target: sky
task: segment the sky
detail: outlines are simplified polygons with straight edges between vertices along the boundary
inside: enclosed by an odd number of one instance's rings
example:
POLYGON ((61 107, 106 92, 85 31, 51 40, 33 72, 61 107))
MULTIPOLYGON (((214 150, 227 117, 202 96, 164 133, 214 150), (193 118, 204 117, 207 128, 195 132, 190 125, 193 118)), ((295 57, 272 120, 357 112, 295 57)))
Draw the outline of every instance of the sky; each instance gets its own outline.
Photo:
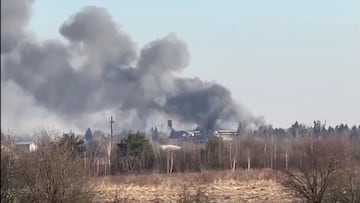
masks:
POLYGON ((125 30, 140 47, 153 40, 173 32, 188 45, 191 57, 190 66, 182 72, 184 76, 197 77, 209 81, 215 81, 230 89, 235 99, 248 108, 257 116, 264 116, 267 122, 274 126, 287 127, 297 120, 310 126, 314 120, 326 121, 332 125, 345 122, 351 125, 360 123, 360 1, 356 0, 339 1, 335 0, 303 1, 274 0, 220 1, 167 1, 163 0, 147 1, 84 0, 68 1, 35 0, 29 27, 39 39, 60 38, 59 28, 69 17, 88 5, 93 5, 106 8, 124 32, 125 30))

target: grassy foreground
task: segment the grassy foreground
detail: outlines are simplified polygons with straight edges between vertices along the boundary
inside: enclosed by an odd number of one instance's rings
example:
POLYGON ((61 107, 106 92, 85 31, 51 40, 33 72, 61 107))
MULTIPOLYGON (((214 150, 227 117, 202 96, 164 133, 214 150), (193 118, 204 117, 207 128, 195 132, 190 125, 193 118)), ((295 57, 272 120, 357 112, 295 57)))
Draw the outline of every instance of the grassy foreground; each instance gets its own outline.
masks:
POLYGON ((234 171, 210 171, 198 173, 158 174, 128 175, 122 176, 114 176, 102 178, 97 178, 92 181, 94 185, 98 202, 193 202, 275 202, 301 202, 283 188, 279 182, 281 178, 280 174, 270 170, 252 170, 248 171, 242 170, 234 171))

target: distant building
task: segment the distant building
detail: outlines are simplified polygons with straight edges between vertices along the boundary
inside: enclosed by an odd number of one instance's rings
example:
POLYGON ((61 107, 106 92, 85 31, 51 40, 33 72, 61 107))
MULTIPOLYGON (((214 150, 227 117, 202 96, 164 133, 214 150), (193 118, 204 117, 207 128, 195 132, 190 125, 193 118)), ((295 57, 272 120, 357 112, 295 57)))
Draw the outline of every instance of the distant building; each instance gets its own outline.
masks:
POLYGON ((238 132, 237 131, 229 130, 217 130, 213 132, 213 136, 216 136, 221 138, 226 141, 232 141, 234 137, 238 136, 238 132))
POLYGON ((208 141, 208 140, 211 136, 204 134, 201 133, 197 131, 186 131, 184 130, 176 131, 175 130, 170 133, 169 139, 173 139, 174 140, 187 142, 198 143, 204 143, 208 141))
POLYGON ((189 137, 193 137, 194 135, 194 133, 190 131, 180 130, 181 131, 176 131, 173 129, 170 133, 169 138, 172 139, 180 139, 189 137))
POLYGON ((172 120, 168 120, 168 129, 170 130, 169 139, 172 139, 183 140, 189 137, 193 137, 194 135, 195 134, 190 131, 188 131, 182 130, 178 131, 174 129, 172 124, 172 120))
POLYGON ((38 150, 37 149, 37 144, 35 142, 31 141, 23 141, 19 142, 16 142, 15 145, 15 150, 26 151, 30 151, 30 152, 38 150))
POLYGON ((240 123, 238 130, 217 130, 211 131, 209 132, 205 130, 201 130, 200 126, 194 130, 176 130, 173 128, 173 124, 171 120, 168 120, 169 138, 174 140, 181 141, 187 141, 199 143, 204 143, 206 142, 213 136, 221 137, 223 140, 228 141, 232 141, 234 137, 239 136, 241 128, 240 123))

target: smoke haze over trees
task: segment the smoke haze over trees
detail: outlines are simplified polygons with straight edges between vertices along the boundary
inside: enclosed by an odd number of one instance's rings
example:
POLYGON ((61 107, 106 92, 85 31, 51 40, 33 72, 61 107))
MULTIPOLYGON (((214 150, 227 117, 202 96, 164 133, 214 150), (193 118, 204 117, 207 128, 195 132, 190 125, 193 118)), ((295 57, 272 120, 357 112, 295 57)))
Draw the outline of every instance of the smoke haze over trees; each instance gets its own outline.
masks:
POLYGON ((64 39, 54 39, 42 41, 37 40, 35 34, 25 28, 30 17, 33 0, 3 0, 1 11, 1 52, 2 62, 1 66, 2 76, 1 81, 2 99, 2 125, 4 129, 23 130, 29 130, 42 124, 46 121, 47 127, 64 129, 83 130, 90 126, 101 128, 107 128, 106 113, 112 113, 119 119, 117 124, 124 128, 133 128, 142 130, 152 124, 155 120, 173 118, 184 124, 196 124, 208 129, 212 129, 233 121, 235 129, 239 121, 250 127, 258 126, 263 123, 263 119, 254 117, 246 108, 240 106, 234 101, 230 91, 219 84, 202 81, 198 78, 183 78, 176 75, 189 65, 190 55, 187 44, 172 33, 154 40, 143 47, 139 47, 112 19, 111 15, 103 8, 91 6, 82 9, 68 18, 58 30, 64 39))

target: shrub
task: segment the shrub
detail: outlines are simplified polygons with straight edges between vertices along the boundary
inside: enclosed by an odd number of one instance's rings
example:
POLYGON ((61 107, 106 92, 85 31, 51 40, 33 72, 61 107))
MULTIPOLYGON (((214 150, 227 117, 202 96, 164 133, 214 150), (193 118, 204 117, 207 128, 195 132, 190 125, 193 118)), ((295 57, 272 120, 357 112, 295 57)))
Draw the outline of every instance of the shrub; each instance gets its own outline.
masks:
POLYGON ((210 200, 207 194, 200 188, 197 189, 195 194, 191 194, 188 187, 185 185, 184 184, 183 191, 180 193, 178 201, 180 203, 206 203, 210 202, 210 200))
POLYGON ((310 203, 320 203, 324 201, 328 202, 332 200, 334 194, 332 190, 339 184, 339 178, 341 178, 341 170, 344 165, 344 161, 346 156, 346 145, 341 140, 335 139, 328 139, 324 140, 310 140, 302 144, 302 152, 297 154, 303 158, 304 163, 295 170, 288 170, 284 172, 286 176, 283 185, 297 194, 306 199, 310 203))
POLYGON ((72 151, 65 147, 56 143, 42 143, 35 152, 23 153, 15 163, 15 183, 17 186, 17 192, 16 197, 19 202, 42 202, 46 203, 85 202, 92 202, 93 194, 88 182, 88 178, 85 174, 82 165, 78 158, 74 157, 72 151))
POLYGON ((1 151, 1 202, 12 202, 14 199, 14 188, 11 171, 13 170, 12 162, 13 156, 12 152, 6 147, 2 146, 1 151))

